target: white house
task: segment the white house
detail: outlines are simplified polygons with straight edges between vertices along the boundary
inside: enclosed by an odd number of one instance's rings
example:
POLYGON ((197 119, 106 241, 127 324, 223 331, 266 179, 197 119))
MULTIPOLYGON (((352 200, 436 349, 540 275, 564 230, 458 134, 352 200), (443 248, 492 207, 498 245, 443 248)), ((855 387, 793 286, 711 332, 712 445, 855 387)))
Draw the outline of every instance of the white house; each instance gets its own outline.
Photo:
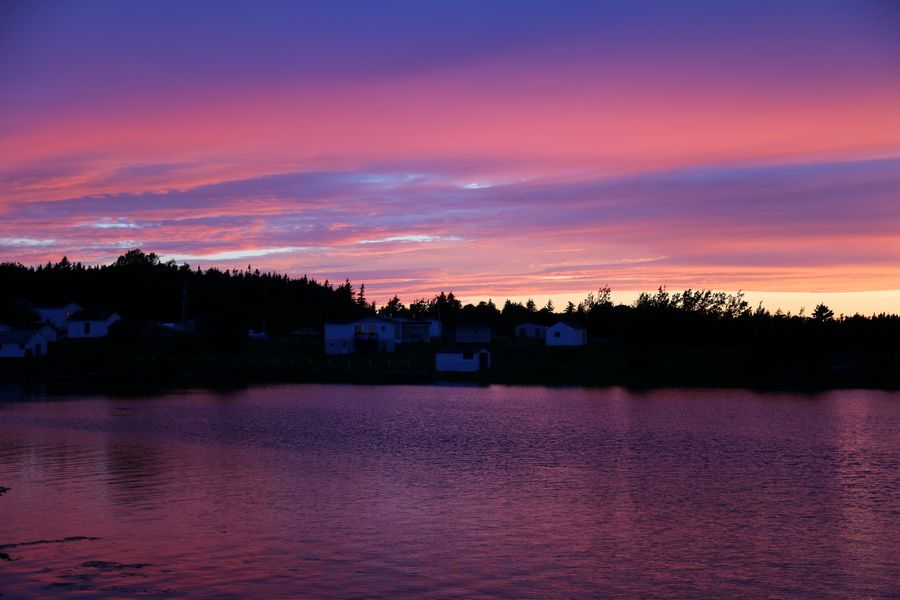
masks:
POLYGON ((104 337, 108 335, 110 326, 117 321, 121 320, 118 314, 113 312, 93 311, 79 311, 70 317, 66 323, 66 326, 69 338, 75 339, 96 338, 104 337))
POLYGON ((546 336, 546 346, 581 346, 587 344, 587 333, 585 329, 577 324, 569 322, 558 322, 547 329, 546 336))
POLYGON ((525 323, 517 326, 516 329, 516 337, 521 338, 539 340, 545 340, 548 328, 546 326, 532 323, 525 323))
POLYGON ((0 357, 7 358, 22 358, 30 356, 41 356, 45 355, 47 351, 48 341, 39 330, 12 330, 10 331, 0 332, 0 357))
POLYGON ((482 348, 477 350, 446 350, 435 353, 436 372, 477 372, 491 367, 491 353, 487 350, 482 348))
POLYGON ((394 352, 396 344, 402 343, 402 323, 394 319, 377 316, 373 316, 354 322, 354 338, 356 347, 358 351, 394 352))
POLYGON ((373 316, 353 322, 340 324, 334 323, 326 323, 324 329, 324 346, 326 354, 347 354, 370 351, 393 352, 397 343, 402 343, 403 337, 402 323, 394 319, 377 316, 373 316))
POLYGON ((71 316, 82 310, 80 306, 74 303, 69 303, 65 305, 57 307, 37 307, 33 310, 39 315, 41 322, 46 323, 58 329, 66 329, 66 322, 71 316))

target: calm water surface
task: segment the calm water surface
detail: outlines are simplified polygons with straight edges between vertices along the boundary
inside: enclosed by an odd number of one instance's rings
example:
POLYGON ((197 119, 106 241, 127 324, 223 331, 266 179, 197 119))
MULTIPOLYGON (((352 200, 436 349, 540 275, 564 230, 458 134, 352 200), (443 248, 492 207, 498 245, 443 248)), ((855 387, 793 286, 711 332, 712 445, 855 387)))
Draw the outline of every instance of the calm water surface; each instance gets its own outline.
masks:
POLYGON ((0 593, 6 598, 54 597, 129 598, 455 597, 898 597, 900 590, 900 394, 847 390, 818 395, 764 395, 743 391, 629 391, 498 387, 480 388, 324 386, 263 387, 236 393, 185 393, 143 398, 0 399, 0 484, 11 489, 0 498, 0 550, 14 560, 0 560, 0 593))

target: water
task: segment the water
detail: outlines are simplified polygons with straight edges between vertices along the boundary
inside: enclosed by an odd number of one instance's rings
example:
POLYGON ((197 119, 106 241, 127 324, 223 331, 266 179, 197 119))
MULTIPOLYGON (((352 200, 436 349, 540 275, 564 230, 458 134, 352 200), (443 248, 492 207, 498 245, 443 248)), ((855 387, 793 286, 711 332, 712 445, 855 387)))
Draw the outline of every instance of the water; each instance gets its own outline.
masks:
POLYGON ((11 488, 0 500, 0 550, 15 560, 0 562, 0 592, 5 598, 56 597, 118 598, 473 597, 900 597, 900 394, 845 390, 819 395, 759 394, 743 391, 629 391, 500 387, 480 388, 328 386, 261 387, 235 393, 187 393, 145 398, 82 398, 0 402, 0 485, 11 488))

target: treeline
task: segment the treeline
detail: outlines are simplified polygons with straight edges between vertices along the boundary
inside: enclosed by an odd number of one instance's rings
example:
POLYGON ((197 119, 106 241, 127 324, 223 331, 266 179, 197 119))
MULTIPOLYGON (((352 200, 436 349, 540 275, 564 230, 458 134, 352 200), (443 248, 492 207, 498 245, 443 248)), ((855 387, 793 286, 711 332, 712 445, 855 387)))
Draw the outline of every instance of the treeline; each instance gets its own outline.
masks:
POLYGON ((501 309, 490 301, 464 305, 451 294, 440 294, 431 299, 418 299, 407 307, 396 296, 377 312, 387 316, 440 318, 445 323, 489 321, 497 332, 512 334, 516 325, 528 322, 549 325, 563 319, 583 325, 593 338, 608 338, 639 345, 702 346, 730 346, 772 354, 801 350, 805 352, 832 351, 837 348, 900 351, 900 316, 893 314, 838 316, 825 304, 820 304, 808 315, 786 313, 779 309, 772 312, 762 305, 751 306, 742 292, 730 293, 691 289, 672 293, 661 287, 655 293, 643 293, 630 305, 614 304, 609 286, 603 286, 595 293, 590 293, 578 305, 570 302, 560 311, 551 302, 539 308, 532 299, 522 304, 507 300, 501 309))
POLYGON ((591 337, 622 340, 630 344, 739 346, 771 353, 842 348, 896 351, 900 336, 900 317, 892 314, 839 316, 822 303, 808 315, 772 312, 761 305, 751 307, 742 294, 695 290, 672 293, 662 288, 652 293, 642 293, 632 305, 614 305, 607 285, 588 295, 582 302, 557 308, 550 302, 540 308, 531 300, 523 304, 507 300, 500 308, 492 300, 464 305, 452 292, 415 300, 407 306, 396 296, 380 308, 366 298, 364 284, 357 289, 348 281, 337 285, 304 277, 295 278, 251 269, 201 269, 160 260, 155 254, 132 249, 110 265, 88 266, 66 259, 31 268, 17 263, 0 263, 0 324, 26 324, 31 318, 26 305, 45 306, 75 302, 85 308, 110 310, 134 321, 177 322, 186 319, 208 324, 210 328, 244 333, 252 328, 280 336, 304 328, 320 327, 324 322, 353 320, 372 314, 413 318, 438 318, 449 328, 460 322, 489 322, 497 333, 511 335, 518 324, 532 322, 549 325, 563 318, 584 325, 591 337))
POLYGON ((349 282, 335 285, 306 277, 295 278, 251 269, 192 269, 189 265, 160 260, 157 254, 131 250, 109 265, 87 266, 64 258, 58 262, 34 267, 26 267, 17 263, 0 263, 0 322, 23 319, 23 301, 36 306, 57 306, 74 302, 87 309, 110 310, 129 320, 164 322, 179 322, 184 319, 215 323, 215 327, 246 331, 250 329, 286 333, 302 327, 316 327, 329 320, 351 320, 374 312, 374 306, 365 299, 364 287, 357 292, 349 282))

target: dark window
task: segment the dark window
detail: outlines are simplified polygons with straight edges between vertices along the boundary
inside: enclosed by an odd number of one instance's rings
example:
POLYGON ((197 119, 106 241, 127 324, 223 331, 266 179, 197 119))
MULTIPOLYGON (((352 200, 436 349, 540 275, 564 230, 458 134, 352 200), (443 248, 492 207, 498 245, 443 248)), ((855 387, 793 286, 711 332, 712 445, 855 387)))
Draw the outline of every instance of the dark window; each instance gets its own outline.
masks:
POLYGON ((473 359, 474 355, 472 352, 466 352, 468 353, 463 353, 463 359, 468 360, 469 360, 473 359))
POLYGON ((558 338, 562 336, 561 335, 559 331, 555 331, 557 332, 554 332, 554 337, 558 338))
POLYGON ((23 350, 26 348, 26 344, 23 342, 24 343, 19 343, 19 347, 22 351, 23 350))
POLYGON ((91 330, 91 323, 89 322, 85 322, 84 325, 83 330, 84 334, 90 334, 91 330))

